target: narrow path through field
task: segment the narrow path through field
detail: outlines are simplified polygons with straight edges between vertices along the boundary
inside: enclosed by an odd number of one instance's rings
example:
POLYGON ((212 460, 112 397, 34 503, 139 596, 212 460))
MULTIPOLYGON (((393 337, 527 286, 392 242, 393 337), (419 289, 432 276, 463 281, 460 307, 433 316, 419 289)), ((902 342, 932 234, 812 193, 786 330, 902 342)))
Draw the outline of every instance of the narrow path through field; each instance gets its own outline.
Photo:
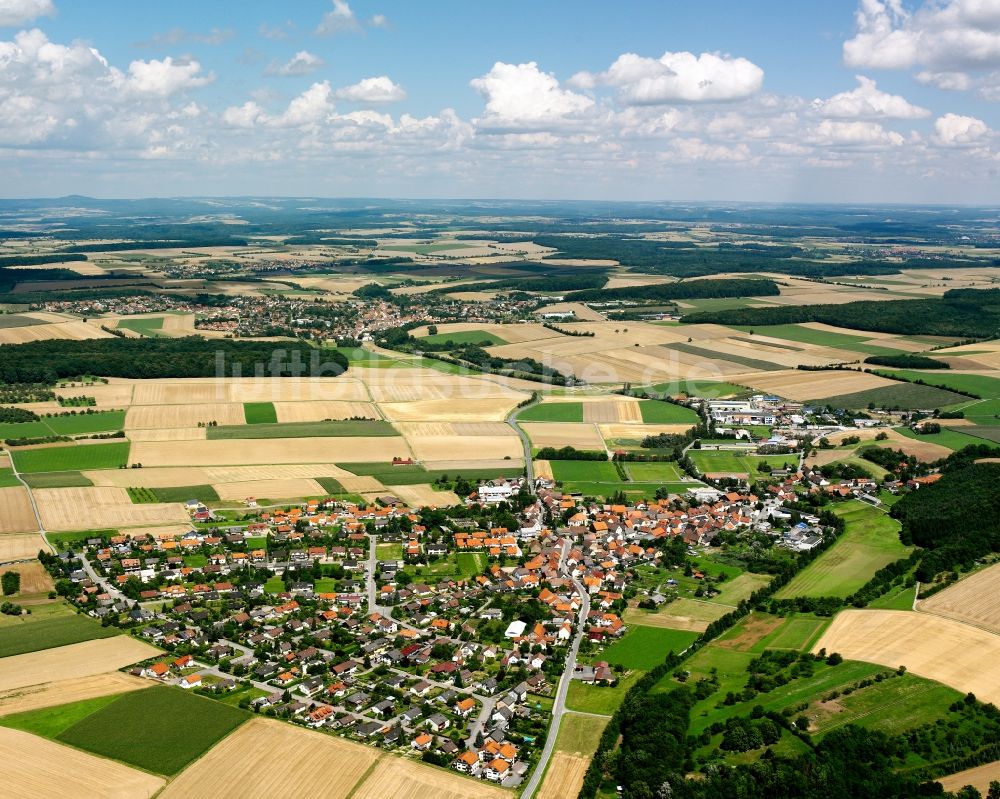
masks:
POLYGON ((24 487, 27 493, 32 510, 35 517, 39 532, 47 547, 54 552, 56 551, 47 538, 47 533, 42 522, 39 510, 31 487, 22 477, 17 468, 14 457, 9 457, 8 459, 11 465, 12 472, 15 477, 24 487))

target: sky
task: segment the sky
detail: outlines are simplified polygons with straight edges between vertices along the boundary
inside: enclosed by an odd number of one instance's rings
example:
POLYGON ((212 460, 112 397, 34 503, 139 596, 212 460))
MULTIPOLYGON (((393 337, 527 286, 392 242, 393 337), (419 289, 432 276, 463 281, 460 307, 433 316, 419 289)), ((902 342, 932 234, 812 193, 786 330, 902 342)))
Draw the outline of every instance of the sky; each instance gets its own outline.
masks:
POLYGON ((1000 204, 1000 0, 700 0, 602 0, 429 0, 172 0, 169 4, 123 0, 0 0, 0 197, 276 196, 894 203, 1000 204))

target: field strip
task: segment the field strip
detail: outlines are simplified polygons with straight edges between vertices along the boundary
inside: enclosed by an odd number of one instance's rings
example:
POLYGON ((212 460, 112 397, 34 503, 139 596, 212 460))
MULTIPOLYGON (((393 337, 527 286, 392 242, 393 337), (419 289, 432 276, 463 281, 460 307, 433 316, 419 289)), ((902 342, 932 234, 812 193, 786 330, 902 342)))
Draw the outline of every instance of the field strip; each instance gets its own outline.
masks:
POLYGON ((979 628, 941 617, 907 611, 849 609, 842 611, 814 645, 812 652, 824 648, 828 653, 839 652, 844 658, 876 663, 892 668, 903 665, 912 673, 937 681, 961 691, 975 693, 980 700, 995 703, 1000 697, 1000 637, 979 628))
POLYGON ((936 781, 942 785, 947 792, 956 792, 966 785, 971 785, 986 796, 990 788, 990 783, 996 780, 1000 780, 1000 761, 994 761, 937 779, 936 781))
POLYGON ((324 463, 350 455, 351 462, 391 462, 394 457, 412 457, 412 453, 403 437, 380 437, 265 439, 148 442, 135 442, 131 448, 130 463, 142 463, 145 467, 196 466, 231 466, 324 463))
MULTIPOLYGON (((203 799, 209 795, 214 799, 270 799, 295 796, 322 799, 347 799, 357 784, 382 755, 377 750, 333 736, 307 730, 278 721, 256 718, 238 728, 177 776, 160 795, 160 799, 203 799)), ((381 796, 394 796, 392 791, 381 796)))
POLYGON ((124 487, 93 487, 34 489, 34 495, 46 530, 80 530, 109 527, 124 528, 155 524, 178 523, 188 522, 190 518, 181 503, 163 503, 133 504, 124 487))
POLYGON ((0 728, 0 750, 4 755, 0 760, 0 783, 6 796, 14 797, 86 797, 90 799, 148 799, 165 784, 162 778, 126 766, 19 730, 0 728))
POLYGON ((426 799, 430 797, 437 799, 511 799, 510 793, 487 782, 465 777, 453 771, 436 768, 411 760, 395 757, 385 757, 378 762, 374 770, 352 794, 352 799, 426 799))
POLYGON ((46 707, 55 706, 97 697, 137 690, 149 687, 150 683, 140 678, 114 671, 106 673, 55 681, 43 684, 11 689, 0 693, 0 716, 46 707))
POLYGON ((249 481, 217 483, 213 485, 221 500, 241 500, 251 497, 263 497, 273 499, 295 498, 325 496, 328 492, 318 483, 314 479, 300 478, 286 478, 249 481))
POLYGON ((996 564, 973 574, 944 590, 917 602, 917 610, 949 618, 979 627, 994 633, 1000 633, 1000 570, 1000 564, 996 564))
POLYGON ((0 488, 0 534, 37 532, 38 524, 33 511, 27 490, 22 485, 6 488, 0 488))
POLYGON ((109 637, 60 647, 0 658, 0 692, 62 680, 86 677, 105 673, 110 669, 117 669, 159 654, 160 650, 126 635, 109 637))

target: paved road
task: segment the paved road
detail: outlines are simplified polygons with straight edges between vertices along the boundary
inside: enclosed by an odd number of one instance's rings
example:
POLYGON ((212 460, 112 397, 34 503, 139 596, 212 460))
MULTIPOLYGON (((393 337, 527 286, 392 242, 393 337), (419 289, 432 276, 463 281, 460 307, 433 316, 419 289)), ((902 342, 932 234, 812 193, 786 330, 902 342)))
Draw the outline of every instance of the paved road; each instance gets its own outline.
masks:
POLYGON ((11 465, 12 471, 14 476, 26 489, 39 532, 44 542, 49 549, 54 552, 56 551, 47 537, 47 533, 42 522, 39 510, 30 485, 23 479, 16 466, 14 457, 11 454, 8 458, 11 465))
POLYGON ((369 553, 366 563, 366 588, 368 607, 368 614, 378 613, 387 618, 392 618, 399 627, 419 631, 417 627, 392 617, 392 606, 382 606, 377 603, 377 585, 375 576, 377 569, 377 536, 369 535, 369 553))
POLYGON ((510 413, 506 419, 506 423, 516 432, 521 440, 524 454, 525 470, 526 477, 529 490, 534 494, 535 488, 535 481, 533 469, 532 444, 528 436, 519 425, 517 422, 517 418, 521 412, 540 403, 538 396, 530 403, 522 407, 517 407, 510 413))
MULTIPOLYGON (((554 701, 551 720, 545 744, 538 762, 520 795, 522 799, 531 799, 538 787, 554 750, 562 717, 566 713, 565 702, 569 686, 576 663, 582 638, 586 631, 586 621, 590 611, 590 602, 589 595, 581 583, 573 577, 573 583, 581 598, 577 633, 569 649, 564 670, 561 676, 554 701)), ((564 561, 572 542, 568 539, 564 541, 560 561, 560 572, 568 578, 569 574, 564 568, 564 561)))

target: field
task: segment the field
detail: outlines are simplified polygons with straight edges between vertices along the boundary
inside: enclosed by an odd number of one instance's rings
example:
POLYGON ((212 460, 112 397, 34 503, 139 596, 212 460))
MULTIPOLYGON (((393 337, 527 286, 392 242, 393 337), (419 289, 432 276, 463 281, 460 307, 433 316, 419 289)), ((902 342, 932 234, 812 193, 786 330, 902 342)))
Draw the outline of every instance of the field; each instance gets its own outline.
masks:
POLYGON ((962 623, 926 614, 903 611, 850 609, 841 612, 814 646, 814 651, 824 647, 827 652, 839 652, 843 657, 877 663, 893 668, 904 664, 909 672, 937 681, 963 692, 973 692, 982 701, 996 703, 1000 696, 1000 636, 962 623))
POLYGON ((44 548, 45 542, 38 533, 31 533, 19 534, 10 533, 0 535, 0 562, 6 562, 35 557, 40 549, 44 548))
POLYGON ((156 337, 163 328, 164 324, 164 318, 162 317, 139 317, 135 318, 119 319, 116 325, 117 329, 122 329, 131 331, 143 336, 147 336, 156 337))
POLYGON ((637 682, 641 675, 641 671, 636 670, 619 681, 615 687, 593 686, 587 685, 577 680, 571 681, 567 692, 566 703, 567 709, 583 713, 588 713, 611 716, 618 707, 629 689, 637 682))
POLYGON ((249 497, 253 497, 259 499, 264 498, 272 500, 321 496, 327 493, 323 486, 315 480, 304 478, 287 478, 279 479, 217 483, 212 488, 220 500, 243 500, 249 497))
POLYGON ((252 425, 274 423, 278 421, 275 407, 273 403, 269 402, 253 402, 243 404, 243 409, 246 423, 252 425))
POLYGON ((577 423, 583 422, 584 406, 582 402, 543 402, 543 403, 527 408, 518 414, 518 421, 560 422, 577 423))
POLYGON ((55 435, 75 435, 98 432, 114 431, 122 429, 125 415, 123 411, 101 411, 94 413, 80 413, 47 417, 42 417, 39 421, 29 422, 0 424, 0 438, 22 438, 43 437, 55 435))
POLYGON ((405 402, 384 402, 379 405, 386 418, 394 422, 427 421, 459 422, 502 421, 517 404, 519 398, 512 396, 490 397, 473 397, 462 397, 461 403, 450 399, 428 399, 405 402))
POLYGON ((398 435, 392 425, 384 421, 327 421, 288 423, 221 426, 209 427, 206 432, 207 440, 250 439, 284 439, 318 437, 393 437, 398 435))
POLYGON ((897 409, 935 409, 957 404, 969 399, 958 394, 931 386, 897 382, 892 385, 849 393, 824 396, 816 402, 838 408, 855 409, 864 409, 872 405, 879 408, 897 409))
MULTIPOLYGON (((0 717, 48 707, 63 705, 149 687, 149 681, 114 671, 77 678, 56 681, 24 688, 18 688, 0 693, 0 717)), ((7 720, 0 718, 0 724, 6 724, 7 720)))
POLYGON ((605 446, 603 438, 595 425, 582 423, 577 424, 552 422, 531 422, 520 424, 536 448, 572 446, 580 450, 604 450, 605 446))
POLYGON ((81 678, 105 673, 112 669, 123 667, 158 654, 160 650, 125 635, 113 635, 112 637, 86 641, 80 643, 0 658, 0 692, 57 681, 81 678))
POLYGON ((766 649, 780 649, 802 651, 810 647, 830 623, 830 619, 809 614, 792 614, 785 617, 770 616, 759 612, 746 617, 736 625, 713 642, 712 646, 740 651, 758 653, 766 649))
POLYGON ((622 482, 613 463, 606 461, 570 461, 554 460, 550 462, 555 480, 563 482, 574 482, 578 481, 595 482, 622 482))
POLYGON ((1000 760, 989 763, 939 778, 935 781, 942 785, 945 791, 956 792, 966 785, 971 785, 979 791, 983 796, 987 795, 992 782, 1000 780, 1000 760))
POLYGON ((440 333, 421 337, 420 341, 432 344, 446 344, 450 342, 459 345, 471 344, 487 346, 509 343, 494 332, 479 330, 468 330, 466 331, 440 333))
POLYGON ((125 416, 125 427, 127 431, 138 430, 158 430, 182 428, 195 428, 213 423, 220 425, 244 425, 243 406, 237 403, 193 403, 180 405, 132 405, 125 416))
POLYGON ((127 441, 103 444, 84 444, 73 446, 46 447, 35 449, 16 450, 12 453, 15 465, 19 471, 25 473, 93 469, 113 469, 125 465, 128 461, 130 445, 127 441))
MULTIPOLYGON (((920 446, 921 445, 929 449, 924 454, 930 456, 932 447, 938 458, 947 457, 951 451, 956 451, 970 445, 980 445, 989 442, 977 437, 955 430, 943 427, 940 433, 918 434, 908 428, 899 428, 896 432, 920 446)), ((930 457, 920 458, 926 460, 935 459, 930 457)))
POLYGON ((32 488, 88 487, 94 483, 79 471, 61 471, 57 472, 43 472, 21 476, 25 483, 32 488))
POLYGON ((583 778, 591 758, 596 750, 602 732, 607 722, 603 718, 577 715, 571 712, 563 716, 556 742, 556 747, 545 775, 536 794, 534 799, 559 799, 576 796, 582 786, 583 778))
POLYGON ((38 597, 33 595, 47 595, 49 591, 52 591, 54 586, 52 578, 38 560, 0 566, 0 574, 10 571, 14 571, 20 574, 20 591, 15 596, 21 599, 38 597))
POLYGON ((144 690, 123 694, 114 701, 96 710, 59 733, 57 739, 73 746, 159 774, 173 775, 251 717, 247 712, 185 691, 177 687, 155 686, 144 690))
MULTIPOLYGON (((950 370, 943 370, 923 371, 880 368, 879 371, 897 375, 912 380, 921 380, 931 385, 954 389, 978 395, 983 398, 1000 398, 1000 378, 985 375, 956 373, 950 370)), ((963 397, 962 402, 975 402, 971 398, 963 397)))
POLYGON ((697 638, 697 633, 646 626, 636 626, 628 631, 625 636, 607 647, 597 658, 630 669, 649 670, 662 663, 668 652, 673 651, 678 654, 697 638))
POLYGON ((322 464, 348 456, 354 461, 391 462, 393 457, 408 457, 412 455, 404 439, 398 437, 316 438, 195 441, 140 442, 133 443, 131 458, 134 463, 142 463, 145 467, 164 467, 278 465, 322 464))
POLYGON ((449 770, 440 769, 395 757, 383 757, 376 765, 372 772, 351 795, 351 799, 384 799, 390 796, 394 799, 462 799, 510 799, 511 794, 485 781, 469 779, 449 770))
POLYGON ((214 799, 266 799, 290 795, 323 799, 345 799, 359 780, 376 762, 380 754, 371 748, 273 720, 254 718, 215 746, 172 781, 161 795, 161 799, 200 799, 210 794, 214 799), (322 762, 323 768, 315 767, 322 762))
POLYGON ((0 658, 4 658, 96 639, 112 637, 120 634, 120 630, 114 627, 102 627, 100 623, 86 616, 74 613, 74 614, 30 622, 13 626, 3 626, 0 635, 0 658))
POLYGON ((863 372, 830 370, 820 373, 798 370, 740 375, 737 381, 753 388, 769 392, 784 398, 794 400, 821 400, 825 402, 827 397, 834 397, 899 384, 893 381, 863 372))
POLYGON ((665 402, 651 401, 644 401, 639 403, 639 407, 643 423, 650 424, 685 424, 696 425, 699 420, 698 414, 690 408, 665 402))
POLYGON ((918 610, 943 616, 1000 633, 1000 564, 996 564, 966 577, 954 585, 918 603, 918 610))
POLYGON ((688 452, 690 458, 700 472, 707 474, 748 474, 752 477, 758 474, 758 468, 761 464, 765 464, 771 469, 779 469, 787 464, 794 467, 798 465, 798 454, 761 456, 752 454, 744 454, 738 451, 723 450, 693 449, 688 452))
MULTIPOLYGON (((346 420, 354 418, 371 419, 379 419, 379 412, 372 403, 339 401, 305 401, 303 402, 283 402, 273 403, 277 423, 321 422, 325 421, 346 420)), ((273 423, 261 418, 256 424, 266 424, 273 423)))
POLYGON ((899 541, 899 523, 877 508, 853 500, 833 506, 834 512, 846 521, 846 530, 833 545, 812 562, 776 594, 777 598, 837 596, 847 597, 867 582, 877 570, 904 556, 911 550, 899 541))
POLYGON ((148 799, 164 785, 161 778, 47 740, 18 730, 0 728, 0 747, 5 755, 0 761, 0 782, 4 787, 4 792, 13 797, 87 797, 91 799, 148 799))
POLYGON ((37 489, 34 494, 46 530, 67 531, 100 528, 123 528, 166 523, 187 523, 190 518, 182 506, 176 503, 133 504, 126 489, 115 487, 82 487, 72 488, 37 489))
POLYGON ((644 481, 653 482, 659 481, 666 482, 674 482, 681 481, 684 476, 677 464, 669 462, 644 463, 636 462, 624 462, 623 465, 626 472, 633 481, 640 482, 644 481))
POLYGON ((34 515, 26 489, 20 486, 0 488, 0 534, 19 533, 38 530, 38 525, 34 515))

